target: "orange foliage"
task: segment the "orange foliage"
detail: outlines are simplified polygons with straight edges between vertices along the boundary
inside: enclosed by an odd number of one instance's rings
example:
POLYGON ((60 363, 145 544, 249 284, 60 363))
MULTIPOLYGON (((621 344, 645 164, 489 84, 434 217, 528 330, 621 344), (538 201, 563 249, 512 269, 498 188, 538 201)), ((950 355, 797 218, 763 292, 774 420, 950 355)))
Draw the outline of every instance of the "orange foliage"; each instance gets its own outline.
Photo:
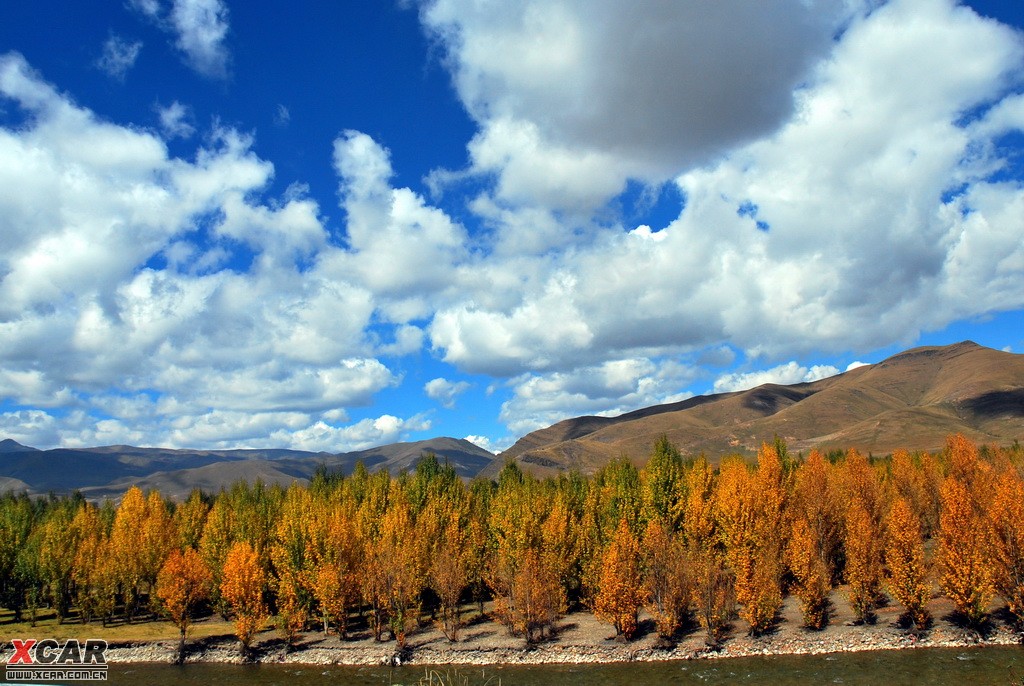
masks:
MULTIPOLYGON (((990 559, 990 525, 968 487, 952 474, 944 483, 941 493, 942 512, 940 517, 939 558, 942 567, 941 588, 970 626, 977 626, 984 618, 993 593, 993 570, 990 559)), ((969 478, 972 470, 965 470, 962 463, 952 470, 969 478)))
POLYGON ((252 640, 257 632, 261 630, 269 617, 269 613, 263 597, 267 584, 267 575, 260 563, 258 555, 248 542, 235 542, 228 551, 223 571, 223 578, 220 588, 222 594, 234 613, 236 635, 239 639, 242 654, 247 655, 252 640))
POLYGON ((821 545, 817 539, 814 531, 806 518, 801 517, 793 520, 792 530, 787 552, 788 565, 795 579, 794 592, 800 600, 804 625, 809 628, 822 629, 828 621, 828 594, 830 589, 828 568, 821 554, 821 545))
POLYGON ((990 513, 993 530, 993 557, 995 565, 995 585, 999 594, 1006 602, 1010 611, 1017 619, 1018 624, 1024 624, 1024 483, 1015 469, 1010 467, 1004 469, 997 482, 990 513))
POLYGON ((861 499, 852 500, 847 511, 845 544, 846 550, 846 561, 845 576, 850 588, 849 593, 851 605, 859 621, 867 621, 871 620, 881 592, 881 579, 882 575, 880 537, 879 528, 861 499))
POLYGON ((895 501, 888 518, 885 557, 889 575, 888 585, 894 599, 904 607, 908 619, 919 629, 926 629, 930 616, 925 606, 930 596, 924 547, 919 516, 905 498, 900 497, 895 501))
POLYGON ((646 600, 640 573, 640 553, 639 544, 632 532, 625 517, 620 522, 614 538, 602 557, 601 571, 597 595, 594 602, 594 610, 597 617, 614 625, 616 633, 630 640, 636 631, 638 612, 646 600))
POLYGON ((171 620, 180 629, 179 662, 183 660, 186 635, 192 614, 197 605, 209 597, 212 576, 204 561, 194 549, 188 547, 183 554, 178 550, 173 550, 160 570, 157 580, 157 595, 171 620))

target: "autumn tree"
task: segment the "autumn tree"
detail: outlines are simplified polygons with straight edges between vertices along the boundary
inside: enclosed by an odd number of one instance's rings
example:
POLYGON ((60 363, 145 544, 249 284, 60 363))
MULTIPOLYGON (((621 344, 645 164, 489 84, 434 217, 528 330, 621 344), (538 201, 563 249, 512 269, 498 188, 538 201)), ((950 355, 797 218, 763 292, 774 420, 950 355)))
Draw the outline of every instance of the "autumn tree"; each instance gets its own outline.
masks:
POLYGON ((145 497, 138 487, 133 486, 125 494, 117 508, 110 535, 111 564, 113 565, 118 583, 122 591, 126 618, 131 622, 138 608, 148 557, 146 544, 147 532, 147 505, 145 497))
POLYGON ((662 435, 655 443, 650 458, 641 473, 642 508, 644 517, 647 521, 657 519, 670 528, 676 528, 682 515, 684 497, 683 484, 683 464, 680 452, 668 439, 667 435, 662 435))
POLYGON ((918 629, 924 630, 931 619, 926 606, 930 596, 924 546, 919 515, 905 497, 899 497, 893 505, 888 518, 885 548, 885 561, 888 572, 888 587, 893 598, 904 607, 906 619, 918 629))
POLYGON ((670 641, 683 624, 690 610, 693 592, 692 574, 681 534, 668 529, 659 520, 650 520, 647 526, 643 540, 642 555, 643 581, 643 594, 647 599, 646 608, 654 619, 660 639, 664 642, 670 641))
POLYGON ((294 483, 287 491, 269 549, 274 571, 272 582, 276 595, 278 628, 285 641, 286 650, 290 649, 303 629, 310 610, 311 594, 309 590, 314 572, 310 561, 311 524, 313 520, 311 500, 308 490, 294 483))
POLYGON ((307 544, 311 575, 310 582, 312 595, 318 606, 326 635, 332 623, 337 626, 339 638, 343 640, 347 634, 347 617, 350 607, 357 600, 359 589, 358 584, 363 554, 362 545, 355 522, 354 505, 350 500, 332 505, 319 498, 314 504, 314 515, 310 525, 310 538, 307 544))
POLYGON ((717 554, 690 558, 690 563, 694 576, 694 607, 699 623, 705 632, 707 644, 716 648, 725 637, 726 632, 735 613, 736 594, 735 589, 735 577, 717 554))
POLYGON ((445 528, 429 569, 428 576, 430 587, 437 593, 440 603, 440 619, 438 623, 445 637, 452 642, 457 641, 461 624, 460 598, 468 580, 468 568, 469 556, 467 532, 460 527, 458 521, 454 520, 445 528))
POLYGON ((991 537, 990 523, 982 513, 980 503, 976 502, 969 487, 958 478, 951 474, 942 487, 938 557, 942 570, 940 584, 943 591, 969 626, 978 627, 986 616, 988 606, 993 594, 993 572, 989 548, 991 537))
POLYGON ((823 555, 823 546, 817 537, 817 533, 805 516, 798 516, 792 520, 792 531, 786 553, 787 564, 794 578, 793 592, 799 598, 804 626, 813 629, 821 629, 828 623, 829 605, 828 597, 830 588, 828 566, 823 555))
POLYGON ((207 513, 198 549, 211 572, 213 579, 211 598, 214 609, 226 620, 229 614, 229 604, 223 597, 220 590, 223 582, 223 571, 228 553, 234 541, 235 524, 234 509, 227 494, 222 492, 216 499, 207 513))
POLYGON ((640 569, 640 554, 639 543, 633 534, 626 520, 622 519, 612 541, 602 557, 600 578, 597 595, 594 602, 594 611, 597 617, 612 624, 617 636, 630 640, 636 632, 638 612, 645 602, 645 598, 640 569))
POLYGON ((381 522, 379 539, 373 545, 378 571, 382 578, 384 597, 387 603, 390 630, 401 650, 405 648, 409 629, 414 625, 418 616, 418 599, 424 580, 418 567, 411 508, 403 493, 397 486, 391 497, 389 509, 381 522))
POLYGON ((996 590, 1006 602, 1009 610, 1016 618, 1018 625, 1024 625, 1024 484, 1019 473, 1010 465, 1003 470, 998 479, 990 512, 993 537, 992 543, 996 590))
POLYGON ((741 605, 740 616, 748 622, 752 634, 759 635, 772 626, 782 603, 781 575, 783 570, 782 560, 787 532, 784 527, 785 477, 776 447, 764 443, 758 455, 758 470, 753 474, 741 460, 727 460, 722 464, 716 497, 716 518, 727 561, 735 576, 736 599, 741 605))
POLYGON ((881 591, 882 572, 880 531, 873 518, 860 500, 853 500, 849 505, 846 518, 846 534, 845 539, 846 561, 845 575, 849 588, 849 598, 858 622, 869 622, 873 620, 873 612, 877 604, 881 591))
POLYGON ((173 517, 175 528, 178 534, 178 547, 183 550, 187 548, 199 549, 205 523, 210 508, 199 489, 193 489, 187 499, 176 507, 173 517))
POLYGON ((229 605, 235 617, 235 632, 240 642, 240 652, 245 659, 249 656, 251 642, 255 636, 263 627, 269 617, 269 613, 264 598, 267 582, 266 572, 260 563, 258 554, 248 542, 240 541, 232 545, 226 557, 221 585, 221 594, 229 605))
POLYGON ((511 583, 508 605, 509 622, 516 632, 523 635, 528 644, 534 644, 546 638, 559 616, 565 612, 565 597, 564 592, 543 553, 533 547, 525 551, 511 583))
POLYGON ((146 497, 145 518, 141 523, 142 535, 142 548, 139 552, 141 568, 141 579, 145 585, 152 605, 156 608, 156 600, 154 592, 159 572, 170 552, 178 546, 178 533, 167 502, 154 490, 146 497))
POLYGON ((846 497, 842 494, 839 471, 824 458, 818 450, 812 450, 806 460, 795 473, 792 501, 793 520, 802 519, 809 528, 808 535, 814 554, 825 563, 827 574, 826 580, 829 586, 838 583, 844 562, 843 541, 846 497))
POLYGON ((184 662, 186 637, 192 614, 200 603, 208 599, 212 582, 212 576, 204 561, 194 548, 188 547, 183 553, 176 549, 171 552, 158 574, 156 593, 165 611, 180 631, 180 639, 177 663, 184 662))

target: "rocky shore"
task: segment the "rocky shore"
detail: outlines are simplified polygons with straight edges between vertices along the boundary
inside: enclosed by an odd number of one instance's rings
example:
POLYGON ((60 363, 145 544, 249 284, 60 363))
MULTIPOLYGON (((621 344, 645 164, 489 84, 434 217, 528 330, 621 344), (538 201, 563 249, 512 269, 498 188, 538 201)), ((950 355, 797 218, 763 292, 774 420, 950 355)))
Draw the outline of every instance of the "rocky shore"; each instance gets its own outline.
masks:
MULTIPOLYGON (((412 634, 407 652, 397 655, 394 642, 377 642, 364 635, 341 641, 338 637, 312 633, 304 635, 297 645, 285 652, 284 643, 268 630, 254 646, 253 661, 272 663, 363 665, 404 664, 429 665, 470 665, 583 663, 715 659, 761 655, 807 654, 989 645, 1020 645, 1024 636, 997 620, 984 635, 959 627, 945 618, 937 618, 933 627, 919 636, 895 625, 895 610, 883 610, 874 625, 857 625, 843 620, 843 608, 838 608, 833 622, 821 632, 801 629, 795 608, 788 603, 774 633, 758 637, 747 636, 738 626, 717 650, 708 648, 699 629, 684 635, 672 649, 660 648, 652 631, 627 644, 610 639, 610 628, 585 612, 570 614, 561 621, 555 639, 527 648, 521 638, 509 637, 503 628, 486 620, 467 626, 457 643, 448 642, 435 628, 427 626, 412 634)), ((111 644, 107 654, 109 662, 173 662, 177 648, 177 641, 158 641, 132 644, 111 644)), ((237 640, 224 634, 189 643, 187 662, 241 663, 237 640)))

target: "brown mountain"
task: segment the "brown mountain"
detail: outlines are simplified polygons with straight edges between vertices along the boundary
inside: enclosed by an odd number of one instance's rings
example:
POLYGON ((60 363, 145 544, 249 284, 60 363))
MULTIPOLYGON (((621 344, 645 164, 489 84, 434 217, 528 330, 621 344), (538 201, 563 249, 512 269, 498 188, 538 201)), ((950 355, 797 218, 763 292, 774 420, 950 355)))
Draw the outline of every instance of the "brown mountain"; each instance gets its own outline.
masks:
MULTIPOLYGON (((702 396, 671 404, 649 407, 615 417, 577 417, 528 434, 501 455, 540 475, 573 468, 589 474, 615 457, 626 455, 639 464, 645 463, 655 440, 664 433, 685 454, 705 453, 711 459, 730 453, 753 454, 762 442, 780 435, 793 450, 855 448, 877 454, 887 454, 896 449, 939 450, 949 434, 959 432, 980 443, 1006 444, 1024 436, 1024 356, 993 350, 969 341, 947 346, 914 348, 880 362, 815 382, 786 386, 767 384, 746 391, 702 396)), ((491 475, 501 466, 498 462, 483 472, 491 475)))
POLYGON ((416 442, 391 444, 361 451, 332 454, 279 449, 234 450, 199 450, 113 446, 91 448, 39 450, 19 444, 9 439, 0 442, 0 491, 26 491, 33 494, 64 493, 79 489, 89 499, 117 498, 133 485, 146 489, 158 489, 167 496, 184 498, 194 488, 215 492, 239 480, 253 481, 258 478, 265 483, 286 486, 295 481, 305 484, 319 466, 349 474, 360 461, 371 471, 386 470, 393 474, 413 469, 424 454, 433 453, 443 462, 448 461, 460 476, 470 478, 493 461, 495 455, 465 440, 441 437, 416 442))

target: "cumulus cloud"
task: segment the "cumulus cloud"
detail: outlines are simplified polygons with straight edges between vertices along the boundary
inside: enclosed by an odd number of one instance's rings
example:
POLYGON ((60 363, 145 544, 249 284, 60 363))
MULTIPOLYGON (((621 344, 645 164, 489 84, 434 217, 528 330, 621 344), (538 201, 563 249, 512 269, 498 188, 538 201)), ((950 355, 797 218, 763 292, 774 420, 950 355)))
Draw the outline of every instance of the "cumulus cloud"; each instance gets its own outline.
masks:
POLYGON ((406 440, 410 433, 429 430, 432 422, 420 415, 405 419, 385 414, 373 419, 367 418, 346 427, 334 427, 321 421, 307 428, 293 432, 282 431, 278 434, 271 435, 269 445, 279 445, 286 442, 294 448, 313 451, 346 452, 362 450, 377 446, 406 440))
POLYGON ((408 188, 394 188, 389 184, 393 174, 389 151, 365 134, 357 131, 347 131, 334 142, 334 164, 340 179, 339 193, 342 207, 346 211, 348 251, 334 253, 323 262, 325 271, 354 280, 375 294, 381 311, 392 321, 404 325, 413 319, 429 316, 435 307, 433 298, 443 291, 453 290, 456 270, 468 253, 466 231, 445 213, 408 188))
POLYGON ((112 34, 104 44, 102 54, 96 63, 97 67, 116 80, 123 81, 127 73, 134 65, 144 45, 141 41, 131 41, 112 34))
POLYGON ((998 137, 1024 127, 1019 95, 1007 91, 1023 60, 1019 34, 942 0, 906 0, 888 4, 853 22, 796 93, 796 112, 777 132, 734 149, 717 162, 690 170, 676 180, 687 202, 679 218, 657 231, 600 230, 589 242, 536 258, 494 259, 483 266, 490 283, 507 283, 506 269, 532 276, 519 282, 512 301, 469 299, 438 310, 430 329, 431 340, 449 362, 467 370, 510 375, 521 369, 570 369, 620 357, 717 348, 725 340, 754 357, 775 358, 818 350, 838 352, 912 341, 919 333, 977 313, 1021 306, 1024 301, 1024 246, 1021 242, 1024 193, 1019 183, 993 180, 992 173, 1008 163, 998 137), (757 206, 757 218, 742 209, 757 206))
POLYGON ((766 370, 743 373, 732 373, 721 376, 714 382, 714 392, 718 393, 745 390, 767 384, 789 385, 799 383, 815 381, 838 374, 840 370, 830 365, 815 365, 808 368, 800 365, 793 360, 785 364, 766 370))
POLYGON ((671 360, 655 361, 643 358, 611 361, 570 371, 545 374, 527 373, 512 380, 513 397, 502 405, 500 418, 513 433, 521 434, 541 428, 575 415, 611 416, 642 407, 681 400, 690 395, 679 391, 693 381, 697 373, 694 368, 671 360))
MULTIPOLYGON (((327 418, 343 419, 344 408, 368 405, 377 391, 399 383, 400 378, 375 357, 375 337, 367 334, 375 307, 370 291, 319 269, 331 252, 316 204, 295 187, 282 200, 262 197, 274 168, 251 152, 252 139, 231 129, 217 129, 191 162, 170 157, 162 139, 144 130, 114 125, 73 104, 35 74, 21 55, 0 56, 0 95, 28 117, 17 129, 0 127, 0 179, 8 190, 0 200, 0 394, 14 405, 61 408, 80 414, 57 418, 51 414, 10 415, 26 423, 21 434, 39 445, 140 441, 214 448, 235 442, 252 443, 306 430, 327 418), (252 262, 245 270, 230 267, 239 252, 252 262)), ((423 339, 416 326, 393 330, 394 345, 406 351, 423 339)), ((391 426, 386 419, 378 427, 381 436, 413 430, 419 421, 391 426)))
POLYGON ((731 0, 712 4, 649 2, 628 6, 614 0, 533 1, 496 6, 465 0, 434 0, 423 5, 422 16, 426 27, 448 52, 459 96, 481 128, 469 147, 474 170, 498 175, 498 194, 503 198, 552 206, 593 208, 618 192, 627 177, 661 180, 693 164, 713 158, 732 146, 772 131, 793 112, 792 92, 816 57, 823 56, 833 30, 842 18, 842 2, 791 2, 759 3, 731 0))
POLYGON ((229 74, 230 54, 225 43, 230 28, 227 5, 220 0, 172 0, 169 7, 160 0, 130 0, 129 5, 175 37, 175 45, 181 52, 187 64, 198 73, 211 78, 224 78, 229 74))
POLYGON ((177 34, 177 46, 185 55, 190 65, 201 74, 211 77, 220 78, 226 76, 228 71, 229 54, 224 43, 229 29, 227 6, 220 0, 174 0, 170 13, 170 21, 177 34))
POLYGON ((439 377, 427 382, 424 386, 424 390, 427 396, 439 403, 444 407, 450 409, 454 408, 456 397, 470 388, 471 384, 465 381, 454 382, 439 377))

